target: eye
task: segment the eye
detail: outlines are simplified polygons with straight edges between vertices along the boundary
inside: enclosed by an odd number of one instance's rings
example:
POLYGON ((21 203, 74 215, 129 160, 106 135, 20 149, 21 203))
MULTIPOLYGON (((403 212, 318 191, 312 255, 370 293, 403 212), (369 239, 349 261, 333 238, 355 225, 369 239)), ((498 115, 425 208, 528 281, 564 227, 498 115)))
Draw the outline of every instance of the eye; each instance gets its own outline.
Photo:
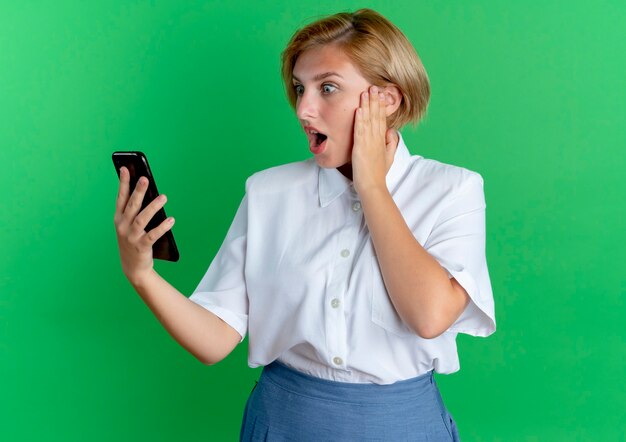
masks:
POLYGON ((322 89, 325 94, 329 94, 333 92, 336 88, 337 87, 333 85, 327 83, 322 85, 322 89), (329 89, 330 87, 330 91, 329 89))
MULTIPOLYGON (((328 95, 333 93, 337 88, 335 85, 327 83, 326 83, 321 86, 322 93, 325 95, 328 95)), ((302 95, 304 91, 304 87, 300 84, 293 84, 293 88, 295 92, 296 96, 298 96, 298 97, 302 95)))

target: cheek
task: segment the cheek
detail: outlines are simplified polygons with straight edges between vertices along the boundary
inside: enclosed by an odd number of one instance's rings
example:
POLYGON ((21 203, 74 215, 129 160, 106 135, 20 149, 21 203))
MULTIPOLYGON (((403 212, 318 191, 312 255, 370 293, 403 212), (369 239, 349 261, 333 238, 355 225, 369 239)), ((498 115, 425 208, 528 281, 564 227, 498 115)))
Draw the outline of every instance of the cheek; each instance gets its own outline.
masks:
POLYGON ((355 105, 354 100, 342 100, 342 103, 336 103, 326 108, 326 118, 332 128, 334 133, 342 138, 347 137, 351 138, 344 141, 350 142, 354 129, 355 114, 358 103, 355 105))
POLYGON ((355 113, 356 109, 353 109, 349 107, 343 107, 340 112, 336 117, 336 121, 341 122, 342 128, 346 131, 353 131, 355 118, 355 113))

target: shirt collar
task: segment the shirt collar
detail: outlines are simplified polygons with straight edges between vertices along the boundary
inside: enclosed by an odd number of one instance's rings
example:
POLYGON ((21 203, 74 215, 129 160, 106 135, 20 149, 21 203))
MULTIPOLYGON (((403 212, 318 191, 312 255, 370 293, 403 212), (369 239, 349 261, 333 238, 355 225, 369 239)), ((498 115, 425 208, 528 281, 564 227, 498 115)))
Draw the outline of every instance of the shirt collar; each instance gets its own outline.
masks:
MULTIPOLYGON (((335 168, 323 168, 318 166, 319 170, 318 177, 318 184, 319 200, 321 207, 325 207, 346 191, 353 183, 335 168)), ((410 161, 411 155, 406 146, 400 132, 396 130, 399 139, 393 162, 386 176, 386 183, 389 191, 393 192, 400 179, 403 175, 410 161)))

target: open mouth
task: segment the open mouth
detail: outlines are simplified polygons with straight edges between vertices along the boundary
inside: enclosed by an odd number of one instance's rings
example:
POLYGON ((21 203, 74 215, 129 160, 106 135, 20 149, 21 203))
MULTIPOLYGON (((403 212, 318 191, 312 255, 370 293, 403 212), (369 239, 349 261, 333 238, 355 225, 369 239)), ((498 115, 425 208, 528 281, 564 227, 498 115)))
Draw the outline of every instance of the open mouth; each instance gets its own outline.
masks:
POLYGON ((320 147, 324 142, 327 138, 328 137, 324 134, 319 133, 317 134, 316 135, 316 146, 314 147, 320 147))
POLYGON ((327 135, 313 130, 307 131, 307 138, 308 136, 310 150, 314 153, 318 153, 323 150, 324 144, 327 138, 327 135))

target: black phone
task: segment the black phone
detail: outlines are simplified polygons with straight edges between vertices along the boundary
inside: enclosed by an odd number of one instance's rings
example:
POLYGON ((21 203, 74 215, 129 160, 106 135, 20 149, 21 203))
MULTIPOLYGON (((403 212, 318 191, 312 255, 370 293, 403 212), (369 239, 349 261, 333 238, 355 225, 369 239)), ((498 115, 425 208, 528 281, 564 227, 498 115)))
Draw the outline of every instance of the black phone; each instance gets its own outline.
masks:
MULTIPOLYGON (((140 177, 144 176, 150 181, 142 203, 141 211, 153 200, 159 195, 154 177, 149 166, 146 155, 139 151, 117 151, 112 154, 112 159, 119 179, 120 169, 123 166, 127 168, 130 174, 129 190, 131 195, 140 177)), ((153 244, 153 258, 175 262, 179 260, 179 253, 173 235, 171 228, 153 244)), ((167 218, 163 207, 152 217, 145 229, 147 232, 156 227, 167 218)))

